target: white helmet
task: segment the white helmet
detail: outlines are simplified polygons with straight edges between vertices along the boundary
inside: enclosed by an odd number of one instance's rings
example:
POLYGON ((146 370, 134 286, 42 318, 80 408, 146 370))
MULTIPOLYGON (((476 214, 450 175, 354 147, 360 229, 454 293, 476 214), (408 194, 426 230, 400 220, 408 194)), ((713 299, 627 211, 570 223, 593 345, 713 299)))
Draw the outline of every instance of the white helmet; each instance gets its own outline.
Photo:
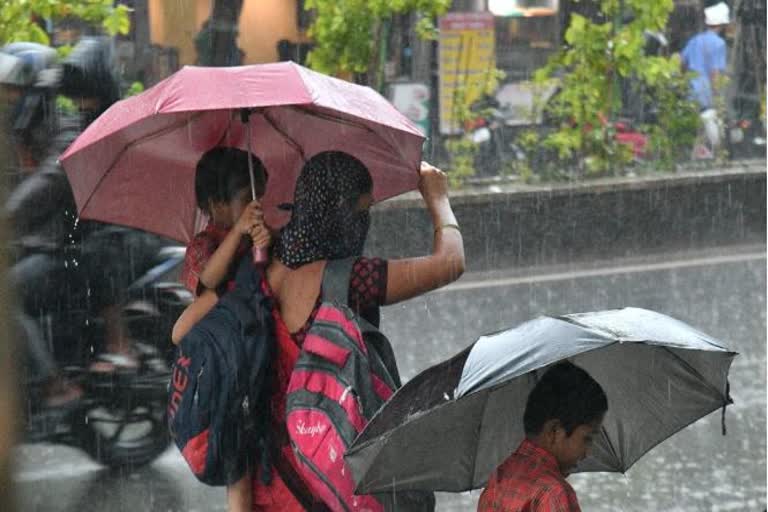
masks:
POLYGON ((0 84, 21 89, 21 95, 9 105, 8 127, 2 127, 10 130, 13 138, 36 151, 43 150, 56 130, 58 123, 55 107, 55 90, 58 80, 57 52, 52 48, 37 43, 17 42, 3 46, 0 50, 0 84))
POLYGON ((0 84, 22 87, 28 83, 27 78, 26 68, 22 60, 13 55, 0 51, 0 84))
POLYGON ((704 9, 705 17, 705 22, 707 26, 712 26, 727 25, 730 21, 729 15, 731 14, 728 5, 724 2, 719 3, 704 9))
POLYGON ((51 83, 50 71, 55 70, 58 58, 57 52, 52 48, 41 44, 28 42, 14 42, 6 45, 0 49, 0 58, 6 65, 0 64, 0 83, 22 87, 52 87, 57 84, 51 83))

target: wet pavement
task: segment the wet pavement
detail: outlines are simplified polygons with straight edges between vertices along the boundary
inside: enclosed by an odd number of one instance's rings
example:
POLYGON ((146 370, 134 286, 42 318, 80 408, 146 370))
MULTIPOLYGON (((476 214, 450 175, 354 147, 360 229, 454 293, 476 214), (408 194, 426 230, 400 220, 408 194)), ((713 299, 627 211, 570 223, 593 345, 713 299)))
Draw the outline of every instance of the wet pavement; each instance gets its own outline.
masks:
MULTIPOLYGON (((394 343, 404 379, 412 377, 420 370, 456 353, 482 334, 513 326, 540 314, 556 314, 633 306, 656 310, 685 321, 724 341, 728 347, 740 353, 731 370, 731 393, 735 403, 727 412, 728 435, 721 436, 720 413, 714 413, 661 444, 638 462, 626 475, 608 474, 575 475, 571 477, 584 511, 763 511, 766 506, 766 262, 764 245, 636 260, 616 260, 582 267, 532 268, 524 272, 498 271, 490 275, 467 275, 448 289, 383 310, 382 327, 394 343)), ((131 473, 113 473, 99 467, 81 453, 65 447, 46 445, 22 445, 18 450, 17 481, 21 511, 200 511, 225 510, 224 490, 198 484, 175 451, 170 450, 150 466, 131 473)), ((479 494, 480 492, 438 495, 438 510, 455 511, 474 510, 479 494)))

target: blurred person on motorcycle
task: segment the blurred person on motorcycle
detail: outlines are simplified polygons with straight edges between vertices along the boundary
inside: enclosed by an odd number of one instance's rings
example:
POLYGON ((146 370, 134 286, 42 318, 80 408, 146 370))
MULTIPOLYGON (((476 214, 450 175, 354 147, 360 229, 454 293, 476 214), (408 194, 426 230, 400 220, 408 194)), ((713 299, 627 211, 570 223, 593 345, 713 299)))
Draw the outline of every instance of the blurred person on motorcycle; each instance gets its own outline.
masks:
MULTIPOLYGON (((37 171, 59 127, 58 118, 55 107, 55 88, 57 84, 57 52, 51 48, 37 43, 18 42, 9 44, 0 49, 0 100, 6 113, 4 131, 7 135, 12 155, 12 161, 7 167, 10 171, 6 177, 6 190, 16 186, 23 180, 37 171)), ((39 328, 29 316, 18 311, 12 315, 19 332, 27 333, 25 360, 27 374, 31 380, 44 383, 45 404, 55 406, 77 398, 83 393, 79 388, 64 381, 59 375, 56 365, 43 340, 39 328)), ((31 259, 26 266, 30 268, 37 262, 31 259)))
MULTIPOLYGON (((104 339, 88 369, 93 372, 110 373, 125 370, 134 372, 138 364, 121 316, 123 295, 134 278, 132 266, 156 253, 160 245, 157 237, 125 228, 78 220, 76 205, 68 179, 57 161, 59 155, 85 127, 119 98, 119 84, 112 68, 111 44, 107 38, 88 38, 80 41, 58 69, 58 92, 74 101, 78 109, 76 119, 62 119, 56 136, 51 138, 45 152, 38 152, 40 162, 35 171, 21 182, 12 193, 6 204, 6 215, 14 229, 21 253, 10 273, 30 328, 34 328, 32 319, 48 312, 66 312, 73 309, 82 309, 93 312, 88 317, 102 320, 104 339)), ((51 384, 46 400, 52 405, 77 396, 74 386, 62 382, 49 364, 42 376, 49 375, 51 384)), ((15 145, 21 145, 17 152, 33 151, 22 138, 14 138, 15 145)))
POLYGON ((694 72, 695 76, 691 80, 691 87, 692 99, 696 101, 701 109, 700 116, 708 144, 709 155, 714 155, 715 151, 721 142, 721 121, 718 117, 715 100, 716 95, 720 93, 717 89, 720 76, 725 73, 727 66, 727 52, 726 43, 723 36, 730 21, 730 12, 728 6, 725 2, 721 2, 704 9, 706 30, 692 37, 686 44, 681 54, 682 63, 684 71, 694 72))

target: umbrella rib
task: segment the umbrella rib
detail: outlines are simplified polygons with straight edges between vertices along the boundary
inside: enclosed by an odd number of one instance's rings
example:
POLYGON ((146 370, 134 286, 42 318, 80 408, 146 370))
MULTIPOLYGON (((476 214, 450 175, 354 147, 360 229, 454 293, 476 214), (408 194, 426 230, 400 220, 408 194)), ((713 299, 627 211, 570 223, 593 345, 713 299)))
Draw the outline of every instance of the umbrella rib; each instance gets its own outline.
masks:
POLYGON ((724 405, 718 405, 709 409, 705 409, 705 412, 697 417, 685 423, 665 437, 657 441, 640 454, 624 469, 623 473, 628 472, 636 462, 642 458, 653 449, 694 423, 721 408, 724 405))
POLYGON ((623 468, 621 461, 612 442, 611 441, 610 437, 607 432, 604 425, 601 425, 601 430, 604 437, 607 443, 612 455, 617 462, 619 467, 623 468))
MULTIPOLYGON (((716 393, 720 396, 722 396, 722 392, 713 385, 695 368, 689 363, 677 354, 672 351, 666 346, 661 346, 663 350, 669 353, 673 358, 681 363, 684 367, 687 370, 701 381, 707 385, 707 388, 716 393)), ((724 398, 727 403, 732 403, 726 395, 724 398)))
POLYGON ((303 161, 306 162, 307 160, 306 156, 301 146, 292 138, 288 135, 286 131, 280 128, 274 120, 269 114, 265 108, 261 113, 265 120, 269 123, 272 128, 288 141, 289 145, 293 146, 301 156, 303 161))
POLYGON ((117 154, 105 172, 101 176, 80 210, 80 212, 84 212, 95 194, 95 192, 110 173, 126 151, 139 144, 161 136, 171 132, 177 129, 190 121, 202 116, 205 112, 196 112, 182 121, 156 131, 149 134, 144 137, 128 142, 117 154))
POLYGON ((326 114, 308 109, 309 108, 298 106, 292 106, 291 108, 301 111, 307 115, 317 117, 324 120, 335 122, 349 126, 365 130, 380 139, 384 141, 393 153, 398 154, 400 153, 389 141, 379 135, 378 133, 368 126, 362 123, 357 123, 353 121, 336 117, 326 114))
POLYGON ((298 110, 305 114, 325 120, 336 122, 350 126, 363 129, 375 134, 374 130, 364 124, 355 122, 350 120, 315 111, 305 107, 296 106, 289 107, 298 110))
MULTIPOLYGON (((701 414, 699 417, 685 423, 665 437, 654 443, 643 452, 637 456, 635 460, 630 463, 627 467, 623 468, 623 473, 625 473, 640 459, 654 448, 692 424, 711 413, 729 404, 734 403, 726 396, 723 403, 716 406, 710 409, 706 409, 704 414, 701 414)), ((720 393, 716 389, 705 380, 701 374, 686 361, 663 345, 662 348, 671 354, 673 358, 678 360, 694 375, 698 377, 709 386, 709 388, 720 393)))

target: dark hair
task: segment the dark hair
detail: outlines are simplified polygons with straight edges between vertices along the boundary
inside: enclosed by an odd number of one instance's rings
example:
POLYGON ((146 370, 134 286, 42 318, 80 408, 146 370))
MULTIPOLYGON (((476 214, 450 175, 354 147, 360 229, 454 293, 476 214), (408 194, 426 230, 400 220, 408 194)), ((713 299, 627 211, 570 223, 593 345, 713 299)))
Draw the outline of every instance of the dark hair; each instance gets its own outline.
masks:
MULTIPOLYGON (((198 208, 207 212, 209 200, 215 202, 230 202, 241 189, 250 187, 250 174, 248 168, 247 152, 237 148, 221 147, 215 147, 204 154, 197 163, 195 178, 195 195, 198 208)), ((259 158, 251 154, 254 174, 256 194, 259 198, 264 194, 268 175, 264 166, 259 158)))
POLYGON ((585 371, 572 363, 566 361, 557 364, 548 369, 530 393, 527 401, 523 419, 526 435, 535 435, 540 433, 546 421, 552 419, 558 419, 569 436, 578 426, 591 423, 601 417, 608 409, 607 398, 601 386, 585 371))
POLYGON ((373 184, 371 175, 365 164, 351 154, 341 151, 325 151, 312 156, 305 164, 297 180, 295 191, 295 196, 302 196, 306 194, 308 189, 316 188, 320 185, 315 181, 319 181, 326 186, 332 186, 335 192, 340 192, 333 184, 341 180, 345 175, 351 189, 347 191, 347 199, 356 201, 361 195, 372 192, 373 184))

